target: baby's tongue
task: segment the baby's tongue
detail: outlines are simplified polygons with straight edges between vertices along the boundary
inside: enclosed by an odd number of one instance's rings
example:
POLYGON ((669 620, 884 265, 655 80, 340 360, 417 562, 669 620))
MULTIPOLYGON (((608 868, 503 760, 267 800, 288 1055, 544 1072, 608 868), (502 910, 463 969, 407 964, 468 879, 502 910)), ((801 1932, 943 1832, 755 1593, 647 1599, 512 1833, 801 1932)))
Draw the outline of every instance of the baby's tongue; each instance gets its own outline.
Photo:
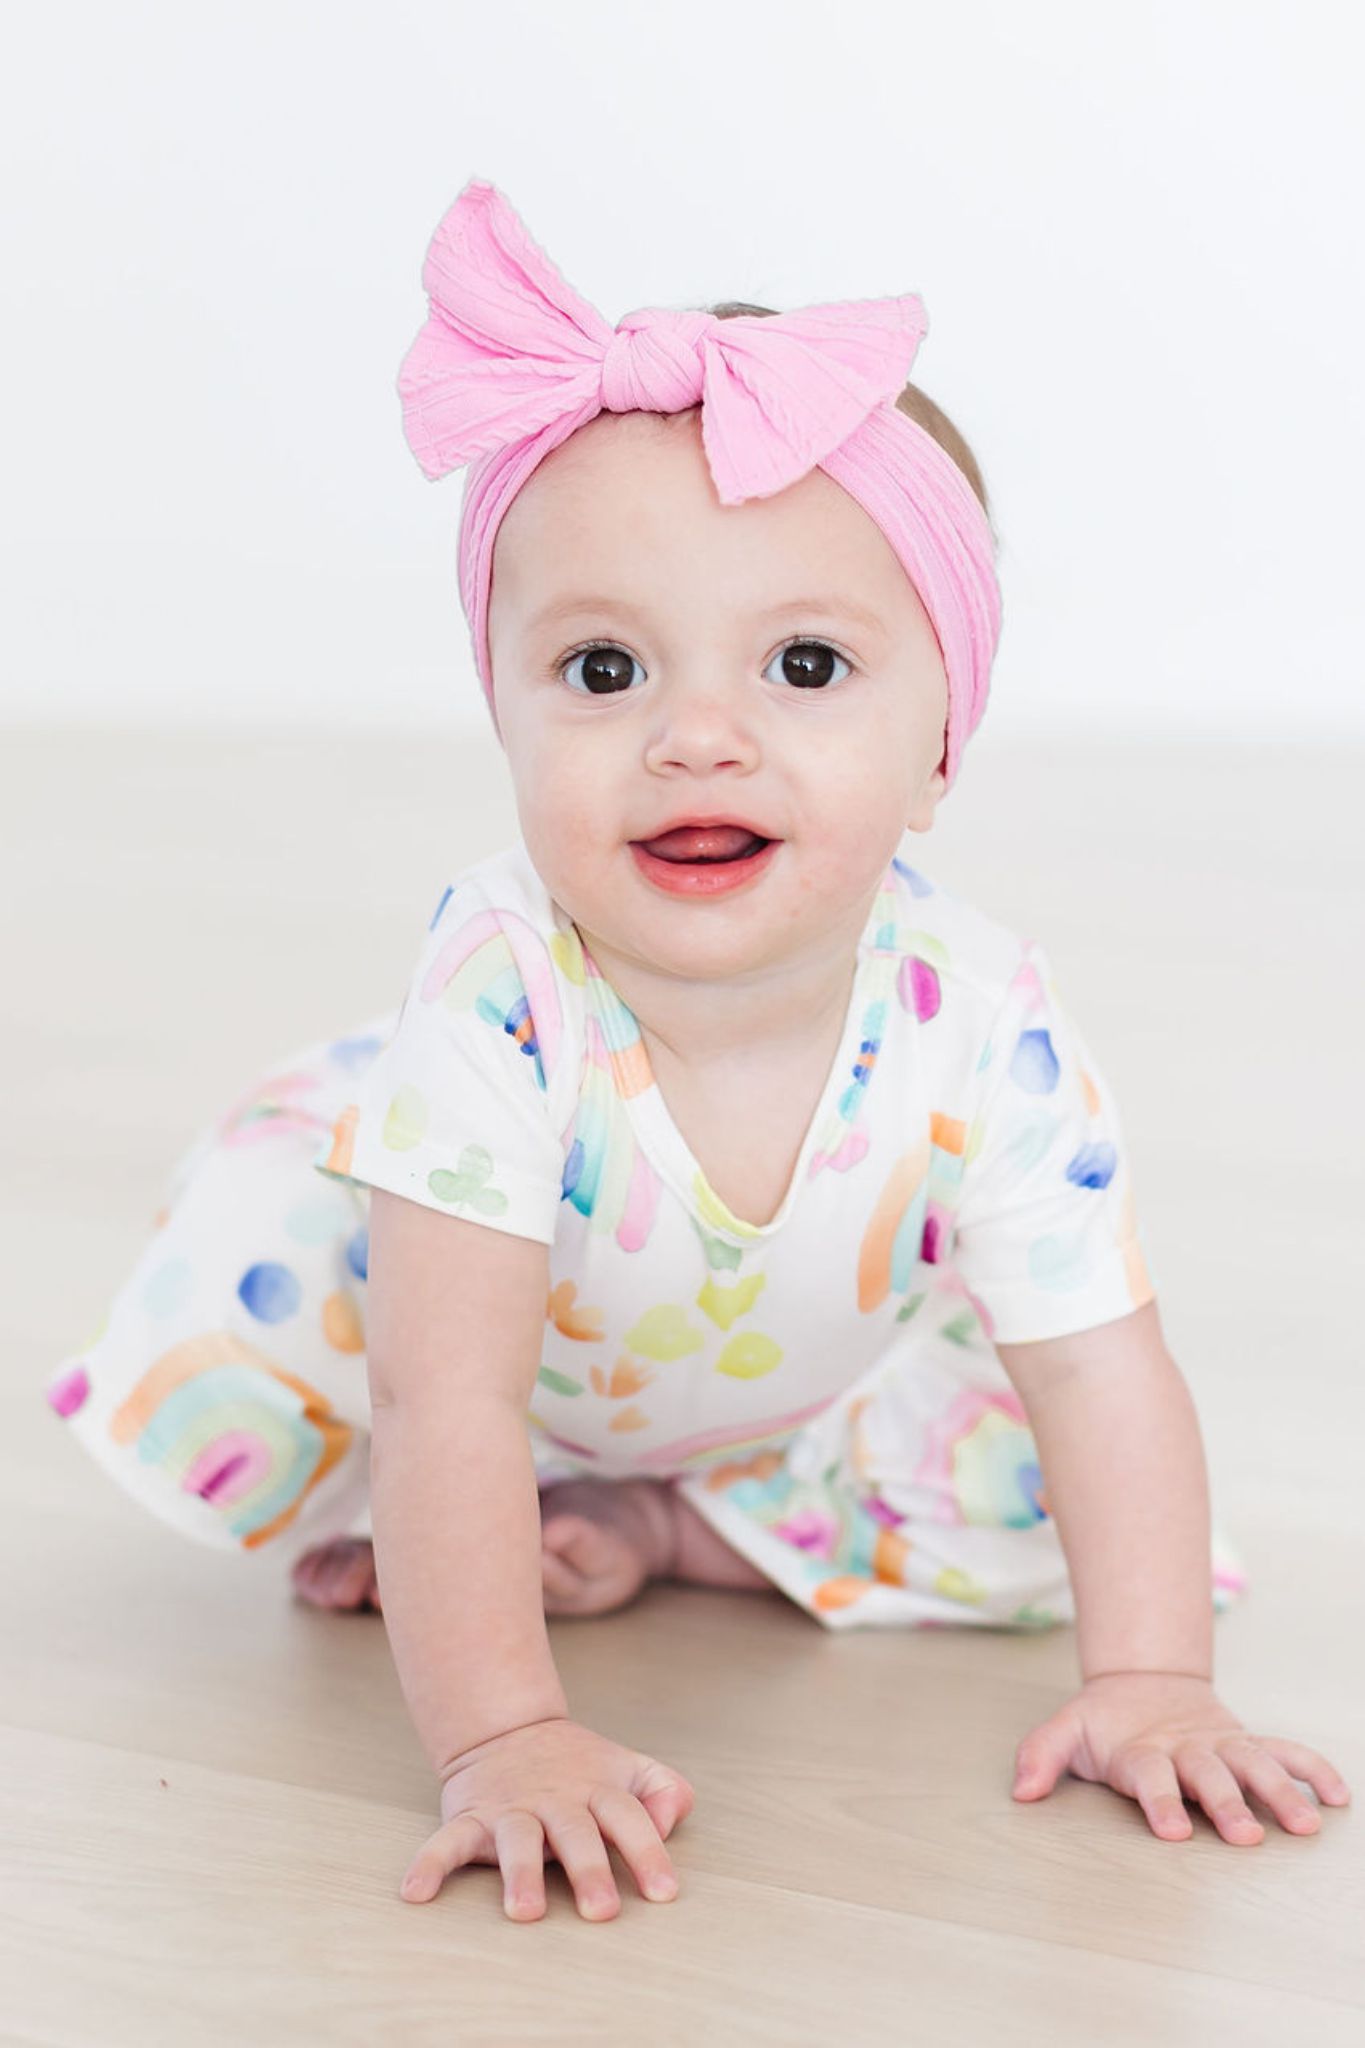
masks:
POLYGON ((650 852, 662 858, 675 861, 735 859, 752 847, 757 836, 744 828, 736 826, 714 826, 710 827, 680 827, 644 843, 650 852))

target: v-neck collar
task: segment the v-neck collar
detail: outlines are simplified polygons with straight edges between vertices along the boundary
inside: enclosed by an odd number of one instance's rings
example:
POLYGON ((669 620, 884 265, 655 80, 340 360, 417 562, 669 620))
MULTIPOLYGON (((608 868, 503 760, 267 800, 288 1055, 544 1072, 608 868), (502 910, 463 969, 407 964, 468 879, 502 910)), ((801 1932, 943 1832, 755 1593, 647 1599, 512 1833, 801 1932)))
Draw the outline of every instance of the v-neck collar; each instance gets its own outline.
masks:
POLYGON ((808 1179, 816 1152, 835 1155, 860 1116, 883 1030, 887 997, 893 985, 899 957, 895 863, 888 865, 858 944, 855 972, 838 1045, 779 1209, 768 1222, 759 1226, 735 1215, 714 1190, 668 1108, 656 1078, 636 1016, 582 944, 588 1000, 610 1059, 614 1084, 647 1159, 705 1233, 740 1247, 775 1236, 786 1223, 808 1179))

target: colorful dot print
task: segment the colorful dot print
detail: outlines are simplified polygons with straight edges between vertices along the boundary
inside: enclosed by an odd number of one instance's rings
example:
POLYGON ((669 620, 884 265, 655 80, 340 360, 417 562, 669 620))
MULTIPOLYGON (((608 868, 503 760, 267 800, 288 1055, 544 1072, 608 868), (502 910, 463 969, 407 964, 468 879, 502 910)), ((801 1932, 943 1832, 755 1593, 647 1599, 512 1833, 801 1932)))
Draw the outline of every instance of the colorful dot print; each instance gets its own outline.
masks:
MULTIPOLYGON (((283 1554, 307 1532, 350 1527, 367 1444, 365 1300, 371 1279, 367 1203, 376 1187, 448 1216, 540 1242, 549 1276, 527 1428, 541 1485, 580 1473, 663 1478, 788 1597, 824 1626, 1055 1626, 1075 1613, 1034 1437, 995 1348, 1108 1325, 1151 1299, 1123 1130, 1104 1078, 1057 993, 1046 953, 943 890, 900 853, 888 863, 859 943, 841 1036, 820 1090, 797 1101, 769 1083, 765 1042, 738 1048, 731 1161, 748 1146, 783 1159, 787 1193, 771 1215, 737 1213, 732 1177, 682 1121, 653 1067, 648 1021, 636 1016, 518 842, 439 889, 401 1009, 297 1054, 241 1095, 182 1164, 149 1249, 94 1340, 49 1378, 51 1411, 128 1487, 189 1532, 235 1547, 283 1554)), ((1240 1564, 1215 1532, 1213 1604, 1227 1604, 1244 1586, 1240 1564)), ((774 1012, 772 1042, 790 1044, 794 1022, 774 1012)))

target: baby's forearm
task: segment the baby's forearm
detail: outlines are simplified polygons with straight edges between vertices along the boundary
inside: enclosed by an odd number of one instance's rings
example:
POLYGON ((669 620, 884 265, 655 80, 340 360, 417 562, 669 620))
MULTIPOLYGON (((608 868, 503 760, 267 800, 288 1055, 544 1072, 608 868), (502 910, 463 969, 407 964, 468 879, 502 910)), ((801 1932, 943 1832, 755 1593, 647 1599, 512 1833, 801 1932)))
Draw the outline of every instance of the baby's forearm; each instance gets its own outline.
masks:
POLYGON ((540 1515, 535 1468, 524 1419, 510 1402, 492 1395, 486 1401, 382 1403, 373 1409, 371 1441, 371 1516, 382 1607, 401 1687, 420 1740, 438 1775, 464 1750, 508 1729, 569 1710, 551 1653, 544 1618, 540 1515))
POLYGON ((1076 1604, 1078 1647, 1083 1678, 1113 1670, 1160 1669, 1212 1676, 1211 1531, 1207 1472, 1195 1405, 1180 1370, 1164 1351, 1157 1350, 1137 1364, 1127 1355, 1109 1365, 1104 1357, 1030 1396, 1028 1417, 1040 1454, 1046 1498, 1066 1554, 1076 1604))

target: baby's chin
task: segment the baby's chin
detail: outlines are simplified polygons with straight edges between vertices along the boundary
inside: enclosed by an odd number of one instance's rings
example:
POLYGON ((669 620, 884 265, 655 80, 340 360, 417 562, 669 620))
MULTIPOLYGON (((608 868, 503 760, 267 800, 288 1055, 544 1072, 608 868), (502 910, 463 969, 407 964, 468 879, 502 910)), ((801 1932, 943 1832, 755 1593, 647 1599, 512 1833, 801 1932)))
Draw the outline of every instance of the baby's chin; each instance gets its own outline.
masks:
POLYGON ((871 904, 869 892, 857 900, 806 904, 804 916, 794 915, 789 894, 776 906, 745 899, 744 893, 702 900, 659 895, 642 883, 639 898, 624 906, 618 891, 609 903, 586 901, 578 912, 565 905, 587 951, 609 977, 617 967, 690 982, 736 983, 807 966, 816 969, 855 955, 871 904))

